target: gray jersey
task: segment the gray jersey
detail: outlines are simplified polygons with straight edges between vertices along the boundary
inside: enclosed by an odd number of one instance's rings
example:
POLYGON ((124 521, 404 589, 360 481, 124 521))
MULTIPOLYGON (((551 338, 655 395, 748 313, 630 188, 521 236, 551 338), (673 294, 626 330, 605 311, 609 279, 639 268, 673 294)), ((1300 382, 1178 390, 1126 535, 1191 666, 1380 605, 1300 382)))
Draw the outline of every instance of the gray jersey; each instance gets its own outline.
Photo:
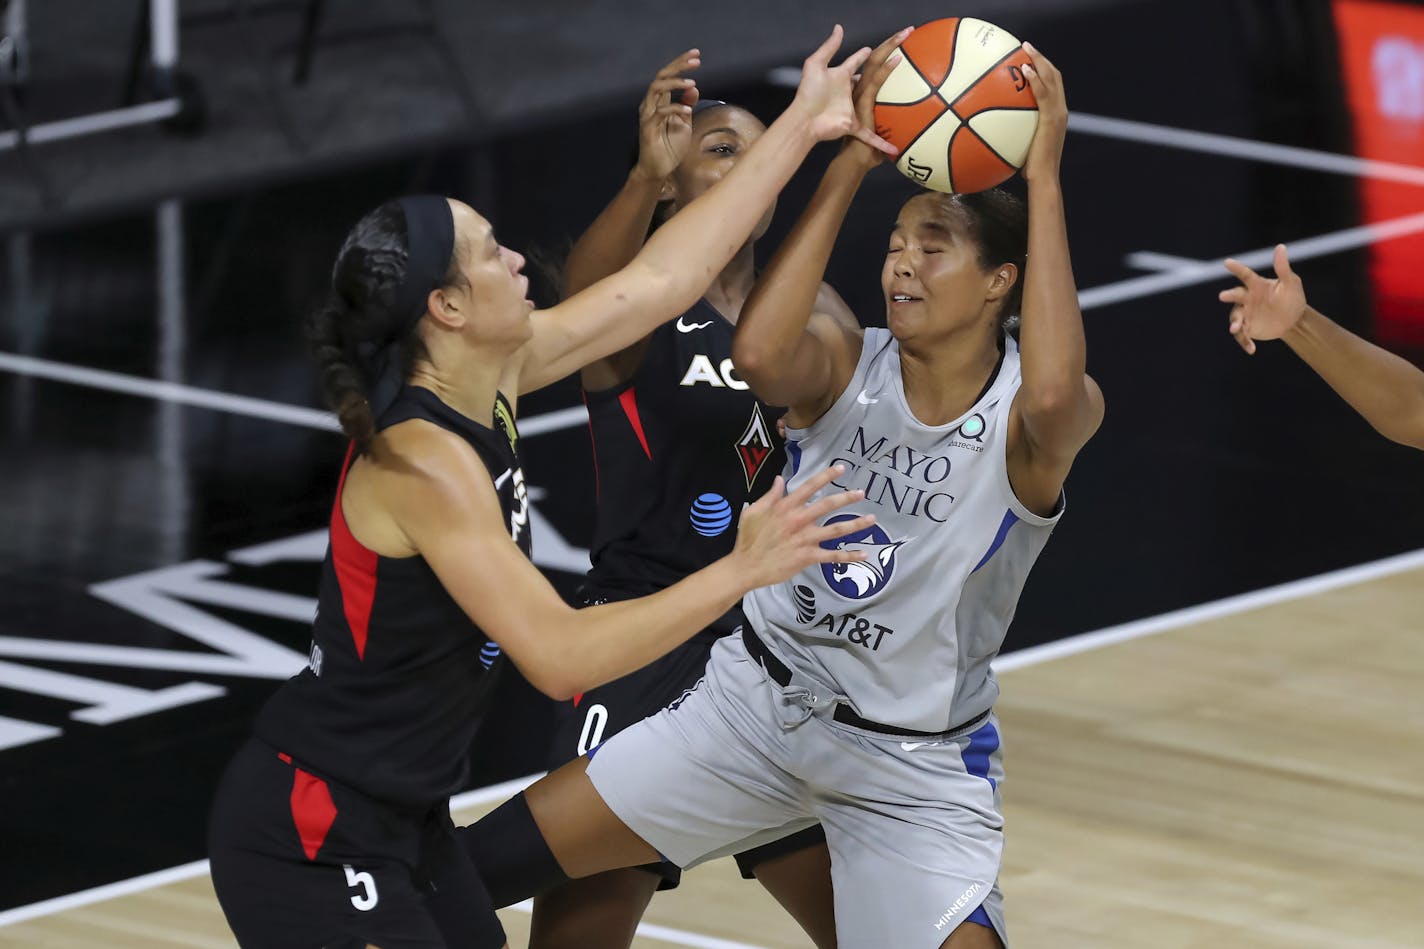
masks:
POLYGON ((887 328, 869 328, 853 378, 833 406, 808 429, 787 429, 787 481, 792 488, 811 474, 839 462, 847 468, 836 487, 866 490, 865 501, 830 517, 827 522, 873 512, 878 520, 873 527, 828 543, 866 551, 863 563, 815 565, 784 583, 752 591, 743 602, 751 627, 800 680, 838 695, 866 719, 917 731, 942 732, 990 709, 999 692, 989 664, 1002 645, 1026 577, 1063 510, 1048 519, 1031 513, 1014 495, 1007 476, 1006 447, 1010 407, 1021 382, 1018 346, 1007 337, 1002 364, 987 390, 963 416, 939 427, 916 421, 904 396, 898 343, 887 328))

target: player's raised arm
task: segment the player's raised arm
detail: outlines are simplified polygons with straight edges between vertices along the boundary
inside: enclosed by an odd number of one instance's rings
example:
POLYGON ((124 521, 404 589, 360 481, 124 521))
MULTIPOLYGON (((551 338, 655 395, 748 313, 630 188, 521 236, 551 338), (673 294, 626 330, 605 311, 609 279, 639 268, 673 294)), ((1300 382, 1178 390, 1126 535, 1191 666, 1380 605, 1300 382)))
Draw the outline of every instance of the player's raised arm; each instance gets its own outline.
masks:
MULTIPOLYGON (((811 423, 827 409, 852 376, 859 349, 859 334, 852 328, 817 309, 825 268, 847 211, 866 173, 883 160, 883 152, 852 138, 832 162, 811 201, 759 280, 742 311, 734 340, 733 359, 739 372, 761 398, 774 404, 790 406, 790 423, 800 426, 811 423)), ((853 92, 859 125, 872 125, 875 95, 900 58, 893 51, 909 32, 908 28, 887 39, 872 53, 853 92)))
POLYGON ((1424 449, 1424 372, 1405 360, 1347 331, 1308 305, 1301 279, 1292 271, 1285 245, 1276 245, 1274 256, 1275 279, 1264 278, 1242 263, 1228 259, 1224 265, 1242 284, 1220 293, 1219 299, 1232 305, 1228 329, 1248 355, 1256 351, 1256 341, 1281 339, 1378 431, 1390 440, 1418 449, 1424 449))
POLYGON ((763 497, 743 510, 733 552, 672 586, 646 597, 578 609, 568 606, 511 539, 497 497, 477 459, 444 432, 428 432, 402 462, 381 473, 380 493, 390 505, 392 518, 412 546, 426 559, 448 592, 474 622, 502 647, 532 684, 559 701, 647 665, 714 621, 751 589, 782 581, 810 564, 864 559, 858 551, 825 549, 821 542, 870 526, 874 517, 861 517, 824 527, 818 526, 831 512, 864 498, 861 491, 839 493, 811 502, 814 493, 831 482, 843 469, 829 468, 788 494, 778 480, 763 497))
POLYGON ((815 142, 851 134, 890 148, 857 122, 850 98, 854 74, 871 52, 862 48, 834 68, 828 64, 840 45, 842 31, 838 25, 824 44, 806 60, 796 98, 728 175, 657 231, 628 266, 560 304, 531 316, 532 337, 525 349, 519 384, 521 393, 540 388, 594 360, 620 350, 683 311, 697 299, 747 239, 763 213, 815 142))
POLYGON ((691 112, 699 97, 694 80, 682 74, 701 65, 700 51, 691 48, 659 70, 646 92, 639 109, 639 148, 637 161, 619 192, 575 243, 568 257, 564 293, 571 296, 626 266, 642 247, 668 179, 687 153, 692 137, 691 112), (680 100, 674 101, 675 93, 681 93, 680 100))
POLYGON ((1086 375, 1086 341, 1071 263, 1059 173, 1068 115, 1061 74, 1046 57, 1025 42, 1032 63, 1023 67, 1038 103, 1040 118, 1022 173, 1028 184, 1029 233, 1020 336, 1022 384, 1013 407, 1020 429, 1019 450, 1022 463, 1011 467, 1015 490, 1025 503, 1039 510, 1052 509, 1075 456, 1101 424, 1104 410, 1102 395, 1095 382, 1086 375))

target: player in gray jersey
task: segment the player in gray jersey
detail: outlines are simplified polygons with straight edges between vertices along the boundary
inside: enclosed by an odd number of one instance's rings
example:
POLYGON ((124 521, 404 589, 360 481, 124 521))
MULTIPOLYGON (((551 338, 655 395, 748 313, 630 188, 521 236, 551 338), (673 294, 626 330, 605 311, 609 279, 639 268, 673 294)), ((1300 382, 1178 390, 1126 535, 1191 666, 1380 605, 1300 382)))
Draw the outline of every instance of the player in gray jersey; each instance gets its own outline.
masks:
MULTIPOLYGON (((882 276, 889 329, 850 330, 813 310, 836 234, 864 176, 881 159, 851 141, 832 162, 814 198, 744 307, 733 348, 734 363, 761 399, 789 407, 787 477, 794 484, 828 461, 844 468, 837 481, 866 492, 854 510, 877 521, 834 542, 866 555, 861 563, 801 572, 791 581, 755 591, 743 601, 750 623, 714 646, 703 682, 677 702, 531 787, 518 804, 501 807, 477 853, 503 855, 479 867, 499 905, 546 884, 549 865, 576 876, 659 854, 682 867, 745 849, 821 821, 831 850, 837 938, 844 949, 984 949, 1007 944, 998 876, 1002 853, 999 735, 991 707, 998 691, 988 664, 1002 642, 1028 571, 1063 509, 1063 485, 1073 460, 1103 419, 1102 393, 1085 373, 1085 340, 1069 258, 1058 173, 1068 116, 1060 77, 1053 65, 1027 45, 1041 120, 1024 169, 1032 214, 1005 192, 955 196, 923 193, 904 204, 894 228, 882 276), (1021 346, 1004 329, 1022 296, 1021 346), (536 830, 519 830, 519 811, 536 830)), ((856 94, 862 122, 870 119, 875 92, 891 64, 892 43, 872 55, 856 94)))

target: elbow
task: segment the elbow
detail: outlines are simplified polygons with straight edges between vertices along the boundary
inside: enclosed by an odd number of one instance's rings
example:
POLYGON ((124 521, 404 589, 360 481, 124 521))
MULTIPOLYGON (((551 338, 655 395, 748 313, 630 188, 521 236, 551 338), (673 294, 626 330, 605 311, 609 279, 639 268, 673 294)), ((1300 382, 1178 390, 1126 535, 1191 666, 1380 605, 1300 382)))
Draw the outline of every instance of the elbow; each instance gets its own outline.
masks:
POLYGON ((1075 414, 1086 401, 1081 386, 1076 389, 1068 384, 1059 386, 1038 386, 1031 392, 1024 392, 1023 412, 1026 417, 1047 419, 1060 419, 1075 414))
POLYGON ((584 684, 577 681, 571 671, 557 668, 541 668, 525 673, 526 678, 534 688, 549 698, 557 702, 569 701, 585 689, 584 684))
POLYGON ((734 340, 732 348, 732 359, 733 365, 737 372, 743 379, 747 379, 760 373, 768 361, 766 353, 755 346, 747 343, 738 335, 734 340))

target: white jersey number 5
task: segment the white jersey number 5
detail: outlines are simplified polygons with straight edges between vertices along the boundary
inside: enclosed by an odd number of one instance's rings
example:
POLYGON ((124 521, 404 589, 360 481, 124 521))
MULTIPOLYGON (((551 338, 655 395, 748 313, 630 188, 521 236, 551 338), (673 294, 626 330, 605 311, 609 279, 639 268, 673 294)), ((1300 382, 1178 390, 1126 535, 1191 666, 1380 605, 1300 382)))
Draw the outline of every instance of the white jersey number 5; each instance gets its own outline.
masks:
POLYGON ((376 907, 379 898, 374 878, 371 873, 363 871, 355 871, 351 865, 344 865, 348 888, 360 887, 362 891, 351 896, 351 903, 359 911, 369 911, 376 907))

